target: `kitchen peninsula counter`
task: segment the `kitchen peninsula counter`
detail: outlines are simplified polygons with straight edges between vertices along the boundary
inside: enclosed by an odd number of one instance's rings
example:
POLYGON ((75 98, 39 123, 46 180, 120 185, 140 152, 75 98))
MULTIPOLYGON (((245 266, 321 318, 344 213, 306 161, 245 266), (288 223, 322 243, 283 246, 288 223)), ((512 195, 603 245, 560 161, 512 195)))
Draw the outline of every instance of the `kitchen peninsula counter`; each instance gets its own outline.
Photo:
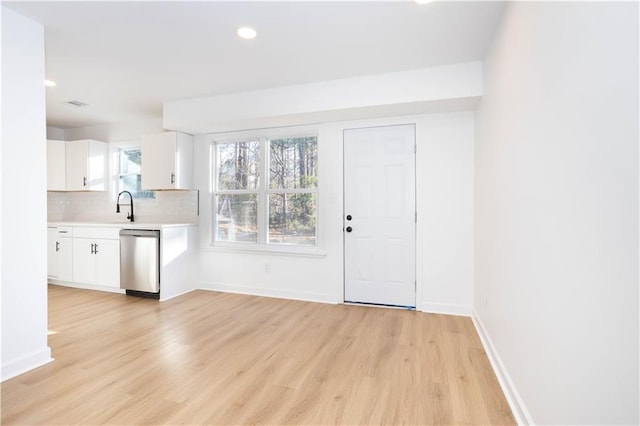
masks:
POLYGON ((197 224, 180 222, 77 221, 48 221, 48 281, 53 284, 94 290, 124 293, 120 286, 120 229, 160 230, 160 302, 190 292, 195 288, 195 279, 194 275, 198 240, 197 224))

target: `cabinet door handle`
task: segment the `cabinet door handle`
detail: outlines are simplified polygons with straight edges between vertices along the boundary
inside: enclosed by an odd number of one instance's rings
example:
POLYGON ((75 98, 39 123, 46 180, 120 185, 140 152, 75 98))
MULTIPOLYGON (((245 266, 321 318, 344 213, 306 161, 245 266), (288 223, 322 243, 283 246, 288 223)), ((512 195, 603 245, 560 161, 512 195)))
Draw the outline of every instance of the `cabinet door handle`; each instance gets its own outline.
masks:
POLYGON ((98 245, 96 242, 94 245, 94 254, 98 254, 98 245))
POLYGON ((59 246, 59 242, 57 241, 56 240, 55 250, 57 253, 60 249, 59 246))
POLYGON ((83 186, 86 187, 87 185, 87 178, 85 177, 83 177, 83 186))
POLYGON ((170 183, 173 184, 175 183, 175 173, 171 173, 171 176, 170 183))
POLYGON ((94 248, 95 244, 93 243, 91 243, 91 252, 89 253, 94 254, 94 248))

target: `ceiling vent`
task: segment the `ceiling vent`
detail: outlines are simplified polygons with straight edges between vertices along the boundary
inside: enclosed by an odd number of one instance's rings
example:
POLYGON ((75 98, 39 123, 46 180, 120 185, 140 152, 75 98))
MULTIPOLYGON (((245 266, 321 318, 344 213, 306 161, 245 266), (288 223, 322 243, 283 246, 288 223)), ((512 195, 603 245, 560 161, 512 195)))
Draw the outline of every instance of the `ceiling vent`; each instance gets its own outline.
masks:
POLYGON ((77 100, 70 100, 72 101, 67 101, 62 103, 71 107, 78 108, 87 106, 88 104, 85 103, 77 100))

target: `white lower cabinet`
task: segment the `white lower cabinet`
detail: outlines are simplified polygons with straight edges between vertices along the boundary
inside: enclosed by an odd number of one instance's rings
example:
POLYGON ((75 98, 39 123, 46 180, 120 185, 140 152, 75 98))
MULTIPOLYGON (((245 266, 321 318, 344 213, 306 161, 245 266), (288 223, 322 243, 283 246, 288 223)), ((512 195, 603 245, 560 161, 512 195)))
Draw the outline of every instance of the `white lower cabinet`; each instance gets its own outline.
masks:
MULTIPOLYGON (((52 283, 72 287, 120 293, 125 293, 120 287, 120 227, 94 224, 87 226, 67 226, 52 223, 48 228, 48 253, 49 265, 48 274, 52 283)), ((149 227, 161 231, 160 250, 160 277, 161 301, 173 298, 193 290, 195 257, 197 253, 198 230, 195 225, 174 226, 165 227, 149 227)))
POLYGON ((59 243, 58 260, 58 272, 57 279, 61 280, 70 281, 72 280, 73 250, 72 238, 68 237, 59 237, 58 242, 59 243))
POLYGON ((72 233, 71 228, 67 227, 48 227, 47 241, 48 269, 48 277, 63 281, 70 281, 73 279, 72 272, 72 250, 73 250, 71 237, 72 233))
POLYGON ((120 244, 119 240, 100 240, 96 242, 96 284, 111 287, 120 288, 120 244))
POLYGON ((78 283, 119 288, 120 280, 119 240, 90 238, 81 238, 73 237, 73 281, 78 283))
POLYGON ((120 251, 119 228, 115 227, 60 226, 48 226, 48 245, 47 249, 48 259, 48 276, 54 283, 76 287, 102 289, 109 291, 120 288, 120 251))

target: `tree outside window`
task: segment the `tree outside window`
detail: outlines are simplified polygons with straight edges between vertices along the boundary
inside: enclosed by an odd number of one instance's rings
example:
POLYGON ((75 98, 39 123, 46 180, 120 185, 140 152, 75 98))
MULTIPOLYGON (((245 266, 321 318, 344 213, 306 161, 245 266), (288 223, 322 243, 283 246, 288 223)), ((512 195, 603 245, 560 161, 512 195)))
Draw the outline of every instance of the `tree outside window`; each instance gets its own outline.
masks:
POLYGON ((269 171, 269 220, 268 243, 276 243, 307 245, 315 245, 316 236, 317 184, 317 137, 304 137, 300 138, 276 139, 270 140, 269 147, 270 158, 269 171))
POLYGON ((216 168, 214 202, 215 209, 214 226, 214 241, 238 242, 281 245, 315 246, 317 238, 317 136, 272 139, 264 138, 249 141, 233 142, 220 142, 215 144, 216 168))

